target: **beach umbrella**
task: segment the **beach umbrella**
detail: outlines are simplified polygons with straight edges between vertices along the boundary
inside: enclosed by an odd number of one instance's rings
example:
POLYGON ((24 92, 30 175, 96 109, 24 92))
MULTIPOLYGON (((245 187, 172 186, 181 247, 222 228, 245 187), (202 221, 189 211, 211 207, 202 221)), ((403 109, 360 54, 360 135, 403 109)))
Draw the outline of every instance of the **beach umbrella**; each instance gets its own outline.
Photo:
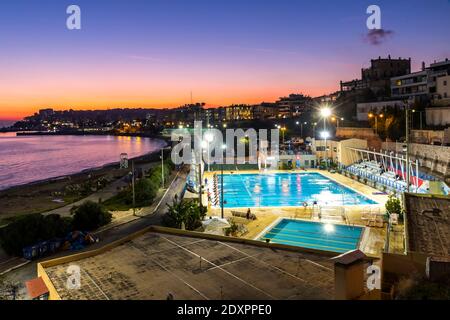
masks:
POLYGON ((229 222, 225 219, 219 218, 213 217, 215 218, 208 219, 202 222, 203 228, 204 226, 205 231, 209 231, 214 230, 229 228, 230 226, 229 222))

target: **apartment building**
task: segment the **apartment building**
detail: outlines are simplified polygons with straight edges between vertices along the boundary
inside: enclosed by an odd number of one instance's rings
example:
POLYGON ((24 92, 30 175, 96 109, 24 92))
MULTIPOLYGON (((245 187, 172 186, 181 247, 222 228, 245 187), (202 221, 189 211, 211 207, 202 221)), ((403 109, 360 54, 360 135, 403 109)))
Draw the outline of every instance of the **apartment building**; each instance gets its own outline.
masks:
POLYGON ((429 101, 435 97, 439 97, 438 89, 448 93, 445 87, 448 86, 448 79, 446 79, 450 73, 450 61, 446 58, 444 61, 432 63, 429 67, 425 68, 425 63, 422 64, 422 70, 417 72, 391 78, 391 97, 394 99, 399 99, 404 100, 409 99, 413 99, 417 101, 429 101))

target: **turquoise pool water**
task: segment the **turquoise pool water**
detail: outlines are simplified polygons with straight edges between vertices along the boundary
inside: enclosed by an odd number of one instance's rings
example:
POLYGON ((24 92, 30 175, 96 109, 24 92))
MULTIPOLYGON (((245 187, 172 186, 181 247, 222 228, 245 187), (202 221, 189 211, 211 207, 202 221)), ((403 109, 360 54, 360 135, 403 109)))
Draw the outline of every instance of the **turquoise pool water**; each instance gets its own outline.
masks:
POLYGON ((261 237, 260 240, 270 239, 270 242, 291 245, 305 248, 309 248, 335 252, 341 253, 356 249, 358 248, 363 229, 362 227, 320 223, 321 222, 313 222, 287 219, 283 219, 261 237))
MULTIPOLYGON (((241 207, 267 207, 290 206, 302 206, 306 202, 310 207, 315 202, 320 205, 325 206, 350 205, 368 205, 377 203, 362 195, 333 181, 318 173, 276 173, 272 174, 234 174, 224 175, 224 207, 234 208, 241 207)), ((220 187, 220 174, 219 176, 219 189, 220 187)))

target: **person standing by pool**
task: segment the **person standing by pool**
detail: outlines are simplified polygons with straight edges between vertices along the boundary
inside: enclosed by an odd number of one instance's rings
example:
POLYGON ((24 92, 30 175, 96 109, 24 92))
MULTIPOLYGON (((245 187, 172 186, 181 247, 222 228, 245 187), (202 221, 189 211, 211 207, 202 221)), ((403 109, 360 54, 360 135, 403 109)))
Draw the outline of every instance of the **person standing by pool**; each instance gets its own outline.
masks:
POLYGON ((246 214, 246 218, 247 220, 250 219, 251 214, 251 210, 249 207, 246 214))

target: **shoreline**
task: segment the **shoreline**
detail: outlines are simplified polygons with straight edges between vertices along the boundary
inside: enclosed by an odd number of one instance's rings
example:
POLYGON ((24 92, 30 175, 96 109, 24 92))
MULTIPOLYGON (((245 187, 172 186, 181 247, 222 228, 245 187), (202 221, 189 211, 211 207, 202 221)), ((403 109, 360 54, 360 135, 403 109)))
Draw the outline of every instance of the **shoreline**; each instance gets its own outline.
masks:
MULTIPOLYGON (((10 186, 0 190, 0 195, 7 191, 17 191, 14 189, 18 189, 27 187, 38 186, 44 184, 55 182, 69 178, 74 178, 78 176, 103 170, 111 170, 114 166, 118 166, 120 163, 120 161, 116 161, 114 162, 110 162, 100 166, 92 167, 84 169, 74 172, 63 175, 50 177, 42 179, 24 183, 10 186)), ((154 151, 150 152, 128 159, 128 161, 144 161, 146 156, 150 156, 160 151, 159 149, 154 151)), ((145 136, 141 136, 144 138, 151 138, 160 140, 166 144, 161 148, 167 147, 169 141, 166 137, 158 136, 153 137, 145 136)), ((102 136, 111 134, 97 134, 102 136)), ((73 135, 71 134, 62 134, 65 135, 73 135)), ((94 135, 93 133, 88 135, 94 135)), ((122 136, 128 136, 127 134, 122 136)), ((137 136, 131 136, 134 137, 139 137, 137 136)))
MULTIPOLYGON (((132 169, 119 169, 119 161, 115 161, 100 166, 84 169, 77 172, 55 177, 50 177, 45 179, 8 187, 5 189, 0 190, 0 202, 2 205, 0 208, 0 226, 15 218, 27 214, 47 212, 70 204, 80 200, 97 191, 93 190, 85 195, 65 193, 66 187, 83 185, 89 181, 95 185, 99 181, 107 181, 107 186, 124 177, 132 169)), ((156 150, 128 159, 134 161, 137 166, 147 163, 155 162, 159 161, 161 149, 156 150)), ((168 145, 166 139, 159 139, 165 142, 160 148, 168 145)))

